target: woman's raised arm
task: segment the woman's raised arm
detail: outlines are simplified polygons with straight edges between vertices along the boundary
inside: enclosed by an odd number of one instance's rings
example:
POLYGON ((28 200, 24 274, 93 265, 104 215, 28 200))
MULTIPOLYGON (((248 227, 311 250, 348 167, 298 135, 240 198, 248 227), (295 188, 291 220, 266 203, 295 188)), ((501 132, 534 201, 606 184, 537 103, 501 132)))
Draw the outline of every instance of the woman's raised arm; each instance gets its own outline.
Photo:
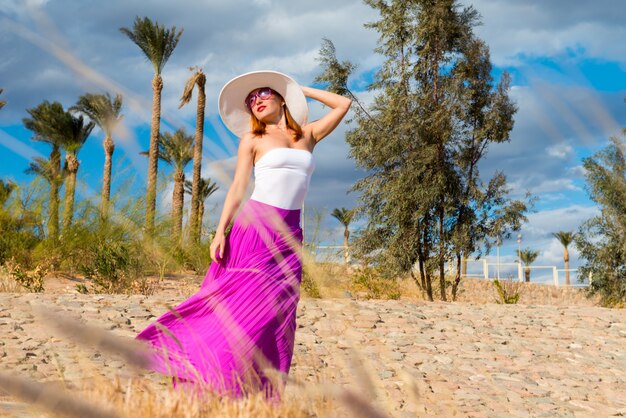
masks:
POLYGON ((323 90, 303 86, 302 90, 305 96, 318 101, 331 108, 331 111, 318 120, 311 122, 303 127, 304 130, 308 130, 316 142, 318 142, 333 131, 338 125, 346 114, 351 106, 352 100, 340 95, 323 90))

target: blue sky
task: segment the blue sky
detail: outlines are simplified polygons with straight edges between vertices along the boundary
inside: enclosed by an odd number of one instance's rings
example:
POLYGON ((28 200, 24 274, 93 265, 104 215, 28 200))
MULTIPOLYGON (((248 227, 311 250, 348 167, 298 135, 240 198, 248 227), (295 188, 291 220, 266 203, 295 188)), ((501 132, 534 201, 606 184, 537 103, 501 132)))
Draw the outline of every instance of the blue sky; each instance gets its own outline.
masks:
MULTIPOLYGON (((139 193, 147 171, 147 160, 137 153, 148 148, 152 69, 135 45, 119 32, 119 27, 130 27, 135 16, 148 16, 169 26, 184 27, 185 33, 163 72, 163 130, 185 127, 191 133, 195 128, 195 103, 178 110, 178 101, 192 65, 202 66, 207 74, 207 110, 203 175, 215 178, 222 189, 209 200, 210 218, 217 222, 234 163, 236 141, 226 130, 217 116, 216 98, 221 86, 233 76, 247 71, 272 68, 290 74, 301 83, 310 85, 319 71, 316 58, 323 36, 334 41, 340 59, 348 59, 359 65, 353 84, 364 102, 371 100, 372 94, 362 91, 382 60, 373 50, 378 36, 362 25, 377 18, 373 10, 358 0, 304 2, 283 0, 186 1, 168 2, 135 0, 100 2, 72 0, 3 0, 0 4, 0 48, 4 55, 0 67, 0 86, 5 90, 1 97, 9 103, 0 112, 0 178, 23 182, 31 179, 23 173, 31 156, 50 153, 46 145, 33 142, 21 123, 28 109, 45 100, 58 101, 69 108, 83 92, 120 91, 124 96, 124 131, 118 136, 115 157, 113 190, 134 175, 139 193)), ((535 210, 522 230, 522 246, 541 250, 539 265, 561 265, 562 248, 549 234, 559 230, 574 230, 597 211, 585 190, 581 160, 607 144, 608 138, 626 127, 626 46, 626 7, 610 0, 588 1, 554 1, 478 0, 471 3, 482 15, 482 23, 475 32, 489 44, 496 78, 505 70, 512 74, 512 95, 519 108, 510 142, 492 147, 480 170, 485 177, 503 169, 509 180, 513 197, 529 191, 538 197, 535 210)), ((309 211, 323 214, 319 237, 326 244, 342 242, 341 228, 329 214, 334 207, 354 207, 357 196, 345 193, 362 174, 349 157, 344 135, 349 128, 345 123, 315 149, 316 168, 306 206, 309 211)), ((98 196, 103 162, 102 134, 96 129, 80 155, 84 197, 98 196)), ((514 239, 502 245, 502 259, 514 260, 517 244, 514 239)), ((170 184, 159 200, 163 210, 168 210, 170 184)), ((322 114, 322 107, 312 102, 310 111, 313 118, 322 114)), ((169 173, 167 166, 160 165, 161 173, 169 173)), ((573 252, 573 266, 577 265, 577 253, 573 252)))

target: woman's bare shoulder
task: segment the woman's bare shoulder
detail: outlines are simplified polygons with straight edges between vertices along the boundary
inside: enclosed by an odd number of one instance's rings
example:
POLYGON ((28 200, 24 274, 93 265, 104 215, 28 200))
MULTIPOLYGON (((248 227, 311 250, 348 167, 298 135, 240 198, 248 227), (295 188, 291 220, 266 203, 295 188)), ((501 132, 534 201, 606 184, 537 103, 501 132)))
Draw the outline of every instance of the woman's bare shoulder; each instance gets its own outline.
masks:
POLYGON ((257 137, 253 132, 248 132, 240 138, 239 142, 238 151, 240 153, 246 153, 253 154, 255 150, 255 138, 257 137))

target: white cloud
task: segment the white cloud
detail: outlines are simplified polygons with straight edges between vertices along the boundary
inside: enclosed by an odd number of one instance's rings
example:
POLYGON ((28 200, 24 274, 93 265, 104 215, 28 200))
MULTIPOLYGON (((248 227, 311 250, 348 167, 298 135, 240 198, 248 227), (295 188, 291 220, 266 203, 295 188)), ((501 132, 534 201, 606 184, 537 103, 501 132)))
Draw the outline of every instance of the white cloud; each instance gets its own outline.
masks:
POLYGON ((576 165, 578 166, 571 167, 568 169, 568 173, 569 173, 573 176, 582 178, 586 175, 586 171, 584 167, 581 165, 576 165))
POLYGON ((476 32, 490 44, 492 60, 499 66, 519 65, 523 57, 537 57, 562 55, 566 51, 579 51, 583 48, 585 56, 621 62, 626 54, 626 43, 615 41, 619 39, 626 39, 626 27, 622 24, 626 19, 626 7, 616 7, 616 3, 608 0, 589 1, 550 1, 530 0, 522 2, 511 0, 476 0, 470 3, 481 13, 483 25, 477 28, 476 32))
POLYGON ((0 4, 0 13, 4 14, 17 16, 20 17, 24 17, 30 14, 33 9, 40 8, 50 1, 48 0, 3 0, 0 4))
POLYGON ((594 206, 588 206, 574 205, 564 208, 552 209, 530 214, 529 217, 528 227, 523 227, 536 236, 549 235, 553 232, 557 232, 562 230, 567 231, 576 231, 583 221, 599 214, 599 209, 594 206))
POLYGON ((552 146, 547 148, 548 155, 561 159, 566 159, 570 157, 573 153, 573 149, 570 145, 561 143, 562 144, 556 144, 552 146))

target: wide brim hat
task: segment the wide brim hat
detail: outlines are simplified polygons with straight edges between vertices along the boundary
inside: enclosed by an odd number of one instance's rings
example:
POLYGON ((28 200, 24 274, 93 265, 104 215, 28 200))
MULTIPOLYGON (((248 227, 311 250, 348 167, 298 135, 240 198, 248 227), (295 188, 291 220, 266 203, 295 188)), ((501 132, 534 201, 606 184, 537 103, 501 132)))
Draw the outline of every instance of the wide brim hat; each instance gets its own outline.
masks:
POLYGON ((289 76, 276 71, 265 70, 249 72, 238 76, 226 83, 219 94, 218 103, 219 113, 224 123, 236 136, 241 137, 250 131, 250 111, 244 102, 249 93, 257 88, 270 87, 282 96, 290 113, 295 121, 302 127, 307 121, 308 109, 306 99, 299 84, 289 76))

